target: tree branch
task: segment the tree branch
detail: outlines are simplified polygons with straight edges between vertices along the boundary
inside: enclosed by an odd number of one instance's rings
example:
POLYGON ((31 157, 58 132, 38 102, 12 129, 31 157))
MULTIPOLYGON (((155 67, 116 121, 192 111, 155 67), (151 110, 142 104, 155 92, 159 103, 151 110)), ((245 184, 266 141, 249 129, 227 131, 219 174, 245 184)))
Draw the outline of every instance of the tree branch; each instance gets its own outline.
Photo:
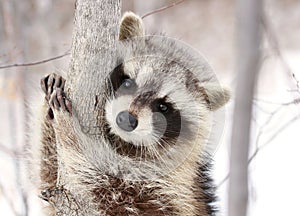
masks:
POLYGON ((46 63, 48 62, 62 58, 70 54, 70 53, 69 49, 68 51, 61 55, 60 55, 46 59, 34 62, 26 63, 20 63, 5 65, 0 66, 0 69, 3 69, 15 67, 20 67, 33 66, 46 63))
POLYGON ((296 77, 295 73, 293 72, 288 64, 285 60, 281 52, 280 46, 276 36, 271 26, 271 25, 266 16, 262 16, 261 19, 262 25, 268 40, 273 50, 281 62, 287 73, 294 81, 297 89, 297 92, 300 93, 300 85, 299 81, 296 77))
POLYGON ((158 13, 167 9, 175 6, 180 4, 184 2, 186 0, 180 0, 176 2, 174 2, 174 3, 163 7, 152 11, 143 15, 141 18, 143 19, 147 17, 148 16, 152 15, 156 13, 158 13))
MULTIPOLYGON (((275 132, 271 137, 271 138, 266 141, 266 142, 259 146, 257 148, 251 156, 249 157, 248 162, 248 167, 257 156, 260 151, 268 145, 279 135, 290 126, 295 122, 300 119, 300 115, 297 115, 289 120, 285 123, 277 130, 275 132)), ((219 183, 216 187, 216 189, 220 188, 229 178, 230 174, 229 172, 219 183)))
POLYGON ((0 193, 4 199, 5 199, 14 215, 19 216, 17 215, 21 215, 17 212, 16 208, 14 204, 15 202, 10 198, 8 193, 6 191, 4 187, 1 183, 0 181, 0 193))

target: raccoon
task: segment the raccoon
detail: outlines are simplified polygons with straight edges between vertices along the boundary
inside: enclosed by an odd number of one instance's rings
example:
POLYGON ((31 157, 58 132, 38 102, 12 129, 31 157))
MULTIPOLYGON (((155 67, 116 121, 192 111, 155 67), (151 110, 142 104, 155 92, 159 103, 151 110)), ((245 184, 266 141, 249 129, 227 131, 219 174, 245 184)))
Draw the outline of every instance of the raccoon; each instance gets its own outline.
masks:
POLYGON ((98 139, 92 139, 84 132, 72 108, 72 103, 64 92, 65 79, 54 73, 42 79, 41 85, 45 95, 45 116, 41 128, 40 163, 41 197, 53 206, 47 214, 61 215, 57 200, 64 196, 68 197, 68 202, 81 207, 62 215, 144 215, 196 215, 207 216, 216 214, 214 187, 210 174, 210 164, 206 150, 212 124, 212 113, 226 103, 230 96, 228 89, 220 87, 209 65, 204 58, 177 41, 163 36, 146 36, 141 18, 130 12, 126 12, 121 21, 119 38, 118 57, 115 68, 106 80, 105 102, 99 111, 102 119, 98 126, 101 132, 98 139))

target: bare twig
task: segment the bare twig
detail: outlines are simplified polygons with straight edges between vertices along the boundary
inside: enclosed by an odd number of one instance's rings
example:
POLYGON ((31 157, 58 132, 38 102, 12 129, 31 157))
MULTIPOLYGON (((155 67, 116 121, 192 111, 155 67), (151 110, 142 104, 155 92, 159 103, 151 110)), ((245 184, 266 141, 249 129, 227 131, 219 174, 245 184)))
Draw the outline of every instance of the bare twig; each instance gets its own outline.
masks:
POLYGON ((287 102, 281 102, 283 103, 278 102, 274 102, 266 100, 260 99, 255 98, 254 101, 254 102, 258 101, 256 102, 262 102, 268 104, 281 105, 288 106, 286 105, 299 104, 300 102, 300 98, 297 98, 291 101, 287 102))
POLYGON ((14 205, 14 202, 13 201, 9 196, 4 187, 1 183, 0 181, 0 193, 2 193, 2 197, 5 199, 9 206, 11 210, 14 214, 14 215, 18 216, 20 215, 17 211, 14 205))
POLYGON ((163 7, 152 11, 145 14, 141 17, 142 19, 146 18, 146 17, 156 13, 158 13, 167 9, 173 7, 182 3, 187 0, 180 0, 176 2, 174 2, 174 3, 163 7))
POLYGON ((300 93, 300 85, 299 81, 296 77, 295 73, 293 72, 288 64, 284 58, 281 52, 281 51, 278 40, 275 33, 272 28, 270 23, 265 15, 263 16, 262 16, 261 20, 263 28, 266 34, 271 47, 281 62, 283 67, 284 67, 289 76, 291 76, 294 81, 297 88, 297 92, 300 93))
POLYGON ((20 63, 5 65, 0 66, 0 69, 3 69, 15 67, 20 67, 33 66, 49 62, 55 60, 59 59, 68 55, 70 55, 70 51, 68 49, 68 51, 61 55, 46 59, 34 62, 26 63, 20 63))
POLYGON ((257 155, 259 152, 261 150, 267 146, 269 144, 281 133, 291 125, 299 119, 300 119, 300 115, 296 115, 298 116, 295 116, 288 121, 284 124, 276 131, 275 132, 271 137, 272 138, 268 139, 265 143, 260 146, 257 147, 255 151, 249 159, 248 164, 249 166, 250 164, 257 155))
POLYGON ((220 181, 219 184, 218 184, 214 187, 217 189, 221 187, 226 181, 228 181, 230 174, 230 172, 228 172, 228 174, 223 178, 224 179, 220 181))
POLYGON ((16 151, 10 149, 0 143, 0 151, 14 158, 20 155, 20 153, 16 151))
MULTIPOLYGON (((250 165, 252 161, 256 158, 259 152, 269 144, 280 134, 295 122, 300 119, 300 115, 298 115, 292 118, 284 124, 277 130, 275 132, 265 143, 257 147, 253 154, 249 157, 248 162, 248 166, 250 165)), ((219 183, 216 187, 217 188, 219 188, 229 179, 230 173, 228 173, 219 183)), ((259 138, 257 138, 257 142, 259 142, 259 138)))

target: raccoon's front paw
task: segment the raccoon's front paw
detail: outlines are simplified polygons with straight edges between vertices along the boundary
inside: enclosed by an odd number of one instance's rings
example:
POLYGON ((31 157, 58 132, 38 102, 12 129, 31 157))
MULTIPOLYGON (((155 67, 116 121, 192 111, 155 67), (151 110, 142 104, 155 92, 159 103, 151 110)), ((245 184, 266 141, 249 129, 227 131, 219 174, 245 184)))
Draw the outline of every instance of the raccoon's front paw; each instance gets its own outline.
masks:
POLYGON ((66 98, 64 91, 60 88, 56 88, 52 93, 49 100, 49 104, 50 108, 47 113, 47 119, 51 120, 54 119, 55 115, 57 115, 60 113, 68 113, 71 117, 72 113, 72 105, 69 99, 66 98))
POLYGON ((51 95, 56 88, 60 88, 63 90, 64 90, 65 80, 63 77, 54 73, 48 75, 42 79, 41 80, 41 87, 43 91, 45 94, 45 98, 48 102, 50 99, 51 95))

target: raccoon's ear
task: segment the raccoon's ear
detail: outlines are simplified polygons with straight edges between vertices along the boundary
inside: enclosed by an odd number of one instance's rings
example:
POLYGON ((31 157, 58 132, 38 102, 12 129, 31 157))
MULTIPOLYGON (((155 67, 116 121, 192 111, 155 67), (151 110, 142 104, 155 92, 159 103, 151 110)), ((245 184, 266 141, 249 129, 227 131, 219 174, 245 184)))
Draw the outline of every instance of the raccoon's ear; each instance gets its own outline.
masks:
POLYGON ((135 37, 141 37, 145 35, 142 20, 139 16, 131 12, 126 12, 123 16, 121 20, 119 36, 119 40, 123 40, 128 39, 135 37))
POLYGON ((218 85, 210 84, 208 84, 200 87, 202 93, 202 97, 204 95, 206 102, 207 100, 208 106, 211 110, 212 111, 214 111, 220 108, 226 104, 229 100, 231 95, 230 91, 227 87, 223 87, 218 85))

